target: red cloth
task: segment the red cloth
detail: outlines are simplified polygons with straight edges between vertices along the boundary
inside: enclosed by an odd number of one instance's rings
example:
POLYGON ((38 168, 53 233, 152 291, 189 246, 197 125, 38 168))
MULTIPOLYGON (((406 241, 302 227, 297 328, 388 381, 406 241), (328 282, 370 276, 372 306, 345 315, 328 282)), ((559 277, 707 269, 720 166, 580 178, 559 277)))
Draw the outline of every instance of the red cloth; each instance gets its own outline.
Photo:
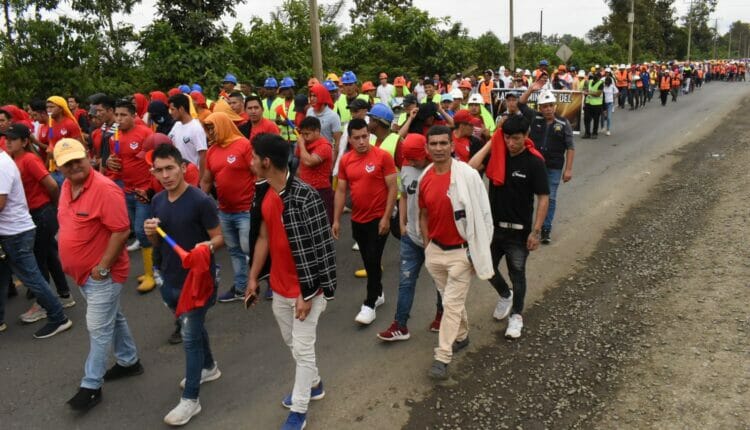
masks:
POLYGON ((455 151, 456 156, 457 154, 458 159, 464 162, 468 163, 471 157, 470 152, 470 139, 467 137, 457 137, 454 132, 453 136, 453 140, 455 151))
POLYGON ((148 100, 144 94, 138 93, 134 93, 134 99, 136 108, 136 112, 139 118, 143 118, 147 112, 148 104, 148 100))
POLYGON ((211 254, 208 246, 201 245, 194 248, 183 261, 183 268, 189 269, 189 271, 182 288, 174 316, 178 317, 182 314, 191 310, 205 306, 213 293, 214 285, 214 281, 210 271, 211 254))
POLYGON ((382 217, 386 208, 387 196, 388 192, 385 178, 390 175, 398 173, 393 159, 388 152, 372 145, 366 154, 360 154, 352 149, 344 155, 340 161, 338 178, 347 182, 351 190, 352 204, 352 220, 359 223, 366 223, 382 217))
POLYGON ((264 197, 261 208, 262 216, 268 231, 269 255, 271 261, 270 274, 270 283, 272 290, 286 298, 297 298, 300 294, 300 287, 296 265, 292 254, 290 245, 283 221, 284 204, 280 197, 274 189, 270 188, 264 197))
POLYGON ((428 237, 440 243, 440 244, 449 246, 462 244, 466 242, 460 235, 457 229, 454 219, 453 208, 448 193, 450 182, 451 172, 449 171, 443 174, 437 174, 433 167, 424 175, 419 184, 419 205, 420 209, 426 209, 429 214, 428 225, 428 237))
POLYGON ((167 105, 169 104, 167 95, 164 92, 160 91, 154 91, 149 93, 151 101, 160 101, 167 105))
POLYGON ((10 114, 12 118, 12 123, 18 123, 26 125, 32 131, 34 128, 33 122, 29 114, 25 111, 14 105, 5 105, 0 108, 0 110, 4 110, 10 114))
POLYGON ((327 105, 329 108, 333 109, 334 104, 330 94, 328 90, 321 84, 315 84, 310 88, 310 92, 316 96, 317 100, 316 104, 312 106, 316 112, 322 111, 323 105, 327 105))
MULTIPOLYGON (((498 128, 493 135, 491 141, 491 157, 486 169, 487 177, 492 181, 494 186, 503 186, 505 179, 506 144, 504 139, 504 135, 501 128, 498 128)), ((544 158, 540 152, 536 149, 532 140, 527 137, 525 140, 524 145, 529 152, 534 155, 543 160, 544 158)))

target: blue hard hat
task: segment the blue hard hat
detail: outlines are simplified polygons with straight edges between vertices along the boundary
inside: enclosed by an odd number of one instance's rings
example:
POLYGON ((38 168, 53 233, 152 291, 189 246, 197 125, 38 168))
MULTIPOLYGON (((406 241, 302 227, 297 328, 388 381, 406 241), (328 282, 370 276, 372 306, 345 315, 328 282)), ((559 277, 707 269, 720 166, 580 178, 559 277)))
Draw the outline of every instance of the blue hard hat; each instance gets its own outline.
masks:
POLYGON ((180 92, 184 94, 188 94, 191 92, 191 88, 186 84, 183 84, 178 87, 178 88, 180 92))
POLYGON ((342 76, 341 79, 341 83, 344 84, 353 84, 357 82, 357 78, 353 71, 345 71, 342 76))
POLYGON ((279 88, 293 88, 296 86, 294 80, 290 77, 284 77, 281 81, 279 88))
POLYGON ((382 103, 378 103, 373 105, 367 115, 374 119, 383 121, 389 124, 393 121, 394 117, 393 111, 386 104, 382 103))
POLYGON ((329 92, 332 91, 338 90, 338 86, 332 81, 330 80, 326 80, 323 84, 324 86, 329 92))
POLYGON ((539 64, 541 65, 539 66, 548 66, 549 64, 549 63, 546 59, 542 59, 539 64))
POLYGON ((277 80, 276 79, 272 77, 268 77, 265 81, 264 83, 264 87, 267 88, 277 88, 278 86, 277 80))
POLYGON ((232 83, 236 85, 237 83, 237 79, 233 74, 229 73, 227 73, 224 78, 222 82, 228 82, 232 83))
POLYGON ((194 84, 192 84, 191 89, 192 91, 196 91, 200 93, 202 93, 202 86, 196 83, 194 84))

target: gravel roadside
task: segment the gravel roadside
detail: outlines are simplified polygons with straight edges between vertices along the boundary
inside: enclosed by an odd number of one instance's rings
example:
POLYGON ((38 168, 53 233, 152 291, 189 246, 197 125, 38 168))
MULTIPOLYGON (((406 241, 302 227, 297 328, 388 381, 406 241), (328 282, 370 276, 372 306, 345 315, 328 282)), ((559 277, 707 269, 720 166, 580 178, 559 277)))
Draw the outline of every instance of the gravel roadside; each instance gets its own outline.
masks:
MULTIPOLYGON (((747 306, 750 302, 749 213, 750 118, 739 108, 710 135, 681 149, 673 171, 623 217, 623 221, 605 233, 592 256, 581 262, 577 271, 558 281, 559 285, 524 313, 524 336, 514 343, 503 338, 506 322, 497 323, 494 344, 461 354, 450 367, 452 378, 420 402, 406 401, 412 409, 407 429, 682 428, 750 428, 750 353, 748 338, 750 319, 747 306)), ((739 105, 750 106, 750 98, 739 105)))

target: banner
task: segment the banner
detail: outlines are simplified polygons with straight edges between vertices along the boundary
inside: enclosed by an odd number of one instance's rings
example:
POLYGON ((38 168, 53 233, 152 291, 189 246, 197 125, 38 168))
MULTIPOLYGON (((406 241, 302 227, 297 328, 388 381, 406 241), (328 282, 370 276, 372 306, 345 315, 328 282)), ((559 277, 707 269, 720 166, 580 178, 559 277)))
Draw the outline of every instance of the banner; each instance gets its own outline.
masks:
MULTIPOLYGON (((580 132, 582 123, 583 102, 584 96, 581 91, 559 90, 551 90, 557 99, 556 108, 556 115, 567 119, 570 123, 574 132, 580 132)), ((521 94, 526 91, 518 89, 493 89, 494 112, 503 112, 506 110, 505 105, 505 94, 512 91, 521 94)), ((540 92, 533 92, 530 96, 527 102, 528 107, 535 110, 537 109, 536 102, 540 92)))

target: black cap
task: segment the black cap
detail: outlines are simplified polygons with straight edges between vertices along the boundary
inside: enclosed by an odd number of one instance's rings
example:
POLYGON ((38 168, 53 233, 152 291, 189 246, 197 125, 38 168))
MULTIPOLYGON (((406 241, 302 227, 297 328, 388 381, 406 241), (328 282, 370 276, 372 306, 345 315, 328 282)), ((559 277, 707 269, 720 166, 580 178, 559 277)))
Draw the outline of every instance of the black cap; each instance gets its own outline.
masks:
POLYGON ((412 104, 417 104, 418 102, 416 95, 413 94, 409 94, 405 96, 403 100, 403 104, 404 106, 412 104))
POLYGON ((367 101, 357 98, 351 102, 347 107, 350 110, 360 110, 365 109, 369 110, 370 109, 370 105, 367 101))
POLYGON ((519 97, 519 93, 516 91, 508 91, 510 92, 506 92, 504 96, 506 99, 510 97, 518 99, 519 97))
POLYGON ((6 131, 1 134, 5 135, 9 139, 24 139, 29 138, 31 134, 29 128, 24 125, 19 123, 15 123, 10 125, 6 131))

